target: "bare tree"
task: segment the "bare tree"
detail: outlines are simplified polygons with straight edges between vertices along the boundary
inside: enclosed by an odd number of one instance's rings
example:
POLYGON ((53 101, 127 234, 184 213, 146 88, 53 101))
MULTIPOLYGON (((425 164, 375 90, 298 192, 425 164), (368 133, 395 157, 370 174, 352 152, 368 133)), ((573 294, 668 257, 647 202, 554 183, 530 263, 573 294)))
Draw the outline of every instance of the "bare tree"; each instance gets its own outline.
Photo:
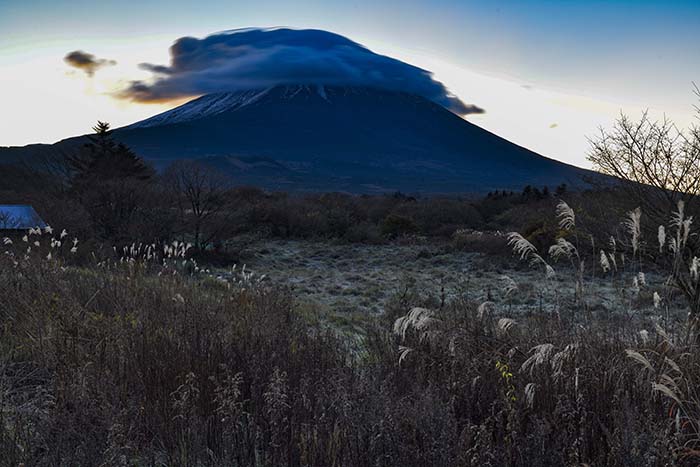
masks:
MULTIPOLYGON (((622 185, 652 221, 647 230, 659 232, 659 238, 665 238, 665 231, 660 229, 668 224, 674 230, 676 236, 667 248, 671 255, 661 255, 664 244, 660 245, 658 252, 652 251, 659 261, 667 261, 671 267, 673 283, 688 301, 693 317, 700 316, 700 289, 697 278, 697 257, 700 245, 697 237, 688 234, 692 219, 693 207, 697 208, 700 191, 700 127, 692 125, 686 130, 679 129, 669 120, 651 121, 646 111, 637 123, 622 114, 611 131, 601 130, 601 136, 591 140, 592 148, 588 158, 600 172, 618 177, 624 181, 622 185)), ((694 84, 694 93, 700 99, 700 89, 694 84)), ((700 119, 700 107, 694 106, 700 119)))
POLYGON ((69 161, 80 148, 76 148, 72 153, 64 149, 58 148, 50 152, 42 152, 22 162, 22 166, 28 170, 43 176, 43 180, 50 184, 48 188, 58 193, 63 193, 68 191, 70 187, 70 181, 73 174, 69 161))
POLYGON ((188 225, 194 238, 194 247, 202 251, 209 244, 217 238, 226 226, 223 217, 225 205, 225 194, 230 183, 229 179, 218 171, 202 163, 194 161, 179 161, 169 166, 164 175, 165 183, 174 198, 179 211, 183 225, 188 225))
POLYGON ((610 131, 602 129, 599 137, 590 139, 592 147, 588 157, 596 169, 606 174, 617 177, 626 182, 622 186, 639 204, 646 214, 658 221, 667 220, 679 200, 683 200, 688 208, 695 202, 700 191, 700 128, 693 126, 686 130, 680 130, 670 120, 652 121, 646 111, 636 123, 623 113, 610 131))

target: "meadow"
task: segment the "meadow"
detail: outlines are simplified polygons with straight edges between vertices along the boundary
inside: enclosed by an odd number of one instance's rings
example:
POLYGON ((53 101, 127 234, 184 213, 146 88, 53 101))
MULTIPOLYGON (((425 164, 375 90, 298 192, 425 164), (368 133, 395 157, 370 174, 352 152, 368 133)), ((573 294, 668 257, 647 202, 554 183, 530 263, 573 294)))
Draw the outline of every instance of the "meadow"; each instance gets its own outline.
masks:
POLYGON ((384 236, 382 241, 350 242, 330 239, 244 238, 236 248, 237 265, 206 264, 187 242, 131 244, 101 249, 62 230, 49 228, 3 239, 0 273, 1 321, 0 334, 0 465, 67 465, 398 466, 696 465, 698 456, 698 335, 695 294, 700 261, 689 253, 694 238, 693 221, 680 202, 661 227, 633 208, 616 221, 615 235, 605 238, 586 230, 587 214, 578 213, 565 202, 546 202, 554 232, 550 245, 539 235, 462 229, 443 239, 412 232, 384 236))

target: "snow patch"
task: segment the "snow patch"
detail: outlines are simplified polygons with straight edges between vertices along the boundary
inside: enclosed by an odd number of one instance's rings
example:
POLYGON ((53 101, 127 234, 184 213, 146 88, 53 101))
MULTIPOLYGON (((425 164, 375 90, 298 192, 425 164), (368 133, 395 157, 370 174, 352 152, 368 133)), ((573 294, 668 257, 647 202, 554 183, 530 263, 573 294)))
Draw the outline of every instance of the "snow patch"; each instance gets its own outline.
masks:
POLYGON ((126 128, 144 128, 182 123, 216 115, 226 112, 236 110, 255 103, 269 92, 270 88, 266 89, 262 89, 227 93, 219 93, 206 95, 196 99, 176 108, 139 122, 132 124, 126 128))

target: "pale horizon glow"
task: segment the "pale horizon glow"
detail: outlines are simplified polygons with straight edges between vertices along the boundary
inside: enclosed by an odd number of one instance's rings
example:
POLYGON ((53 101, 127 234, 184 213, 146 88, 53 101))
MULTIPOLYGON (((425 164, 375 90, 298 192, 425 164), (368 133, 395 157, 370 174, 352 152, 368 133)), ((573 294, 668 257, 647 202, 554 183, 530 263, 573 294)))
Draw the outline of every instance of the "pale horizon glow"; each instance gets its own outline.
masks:
MULTIPOLYGON (((392 19, 376 16, 362 24, 352 10, 344 20, 332 20, 327 10, 311 1, 307 7, 316 6, 314 13, 287 12, 262 8, 254 14, 235 4, 227 8, 239 11, 238 19, 229 23, 212 14, 211 20, 185 21, 180 15, 150 26, 135 22, 127 32, 106 27, 102 34, 99 22, 84 29, 73 29, 76 18, 51 23, 56 30, 43 31, 21 21, 34 10, 18 2, 0 0, 0 28, 8 31, 0 39, 0 146, 16 146, 34 143, 52 143, 65 138, 87 133, 97 120, 109 121, 115 129, 149 117, 183 103, 144 104, 115 99, 109 94, 135 79, 148 79, 151 75, 137 67, 140 62, 168 64, 168 48, 175 39, 184 36, 202 37, 217 31, 264 24, 280 24, 296 28, 318 28, 341 34, 377 52, 429 70, 454 94, 466 102, 487 109, 485 114, 467 116, 466 120, 542 155, 582 167, 590 167, 586 157, 588 138, 596 135, 599 127, 609 128, 622 111, 635 119, 647 108, 654 119, 668 116, 683 129, 695 122, 692 80, 700 81, 700 57, 675 57, 680 51, 670 51, 668 60, 684 64, 673 73, 648 67, 648 73, 664 73, 658 77, 640 75, 635 81, 614 66, 614 75, 607 76, 601 66, 608 58, 589 57, 586 50, 558 65, 544 59, 559 52, 554 49, 534 49, 534 58, 523 53, 541 38, 527 36, 533 44, 517 42, 522 25, 516 22, 512 31, 497 39, 485 37, 479 47, 464 45, 457 39, 452 44, 443 29, 454 27, 441 17, 443 27, 424 32, 421 37, 406 37, 392 19), (118 63, 99 69, 92 78, 62 62, 66 52, 80 49, 118 63), (590 60, 590 78, 586 70, 577 60, 590 60), (541 73, 536 66, 539 62, 544 64, 541 73), (10 12, 4 22, 3 9, 10 12)), ((402 18, 412 24, 420 22, 419 10, 431 15, 442 14, 419 2, 409 2, 407 9, 413 16, 402 18)), ((635 49, 630 49, 630 67, 644 68, 644 61, 635 49)), ((483 36, 484 31, 467 29, 466 15, 463 35, 472 39, 483 36)), ((511 19, 502 14, 495 19, 508 23, 511 19)))

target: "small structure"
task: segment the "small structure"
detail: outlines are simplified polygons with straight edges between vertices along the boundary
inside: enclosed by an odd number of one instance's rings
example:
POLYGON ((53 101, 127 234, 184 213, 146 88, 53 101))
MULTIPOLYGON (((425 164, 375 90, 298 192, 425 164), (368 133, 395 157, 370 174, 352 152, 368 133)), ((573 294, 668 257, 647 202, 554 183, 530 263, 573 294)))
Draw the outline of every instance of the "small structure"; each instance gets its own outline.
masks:
POLYGON ((6 234, 22 232, 34 228, 45 228, 47 225, 36 212, 32 206, 28 205, 0 205, 0 234, 6 234))

